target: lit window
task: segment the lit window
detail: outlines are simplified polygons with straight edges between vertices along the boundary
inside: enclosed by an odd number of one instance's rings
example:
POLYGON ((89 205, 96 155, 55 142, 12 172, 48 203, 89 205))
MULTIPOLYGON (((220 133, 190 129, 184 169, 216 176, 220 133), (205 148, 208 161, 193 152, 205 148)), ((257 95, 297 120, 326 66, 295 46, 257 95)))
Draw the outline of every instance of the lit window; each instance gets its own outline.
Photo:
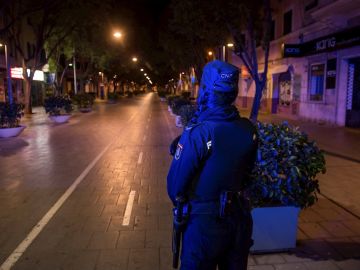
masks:
POLYGON ((309 97, 311 101, 322 101, 323 99, 324 85, 324 74, 325 66, 326 65, 322 64, 311 65, 310 83, 309 88, 309 92, 310 96, 309 97))

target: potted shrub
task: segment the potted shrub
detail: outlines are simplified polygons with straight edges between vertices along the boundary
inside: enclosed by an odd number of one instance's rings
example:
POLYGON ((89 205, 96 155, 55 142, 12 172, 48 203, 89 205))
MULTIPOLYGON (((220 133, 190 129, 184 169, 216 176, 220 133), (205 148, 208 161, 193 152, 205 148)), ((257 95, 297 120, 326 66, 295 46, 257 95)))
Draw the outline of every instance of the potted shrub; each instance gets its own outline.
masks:
POLYGON ((92 108, 94 101, 95 97, 92 95, 88 93, 82 93, 75 95, 73 98, 74 103, 78 106, 79 111, 84 113, 89 112, 93 109, 92 108))
MULTIPOLYGON (((259 143, 255 165, 248 183, 244 183, 245 193, 249 200, 251 205, 254 224, 253 233, 254 244, 251 248, 252 252, 271 252, 290 249, 296 246, 297 227, 298 217, 300 210, 311 206, 317 201, 317 193, 319 193, 319 183, 316 177, 319 173, 326 173, 324 153, 319 148, 314 141, 309 140, 308 136, 297 128, 291 126, 286 122, 279 124, 272 124, 256 122, 259 143)), ((186 120, 191 119, 195 110, 187 105, 180 108, 183 119, 183 124, 186 125, 186 120)))
POLYGON ((249 197, 253 208, 252 213, 254 224, 253 234, 254 244, 250 250, 259 252, 284 250, 294 248, 296 243, 297 225, 298 215, 301 209, 311 206, 317 201, 317 194, 319 191, 319 185, 316 177, 318 173, 325 173, 325 160, 323 152, 319 149, 314 141, 310 141, 305 133, 301 132, 296 128, 292 127, 285 122, 281 124, 267 124, 258 122, 257 127, 259 143, 256 162, 252 175, 252 179, 247 185, 247 193, 249 197))
POLYGON ((183 91, 181 94, 182 97, 186 99, 190 99, 191 93, 190 91, 183 91))
POLYGON ((157 92, 159 97, 162 102, 166 101, 166 91, 162 89, 159 89, 157 92))
POLYGON ((180 110, 182 106, 191 104, 190 103, 190 101, 186 99, 179 97, 178 98, 174 98, 171 103, 171 106, 170 106, 173 113, 174 114, 176 115, 175 122, 176 126, 179 127, 183 127, 182 123, 181 122, 180 110))
POLYGON ((172 111, 172 103, 174 99, 179 98, 181 97, 177 95, 168 95, 166 98, 168 106, 168 110, 170 113, 170 114, 174 115, 174 113, 172 111))
POLYGON ((115 101, 117 101, 119 97, 117 93, 115 92, 109 92, 107 98, 108 96, 108 103, 112 104, 115 103, 117 102, 115 101))
POLYGON ((187 104, 189 105, 185 105, 180 108, 180 117, 182 126, 185 127, 190 120, 191 120, 194 115, 196 111, 196 106, 192 104, 187 104))
POLYGON ((23 114, 24 105, 23 104, 3 102, 0 102, 0 137, 5 138, 18 136, 23 130, 25 126, 20 125, 20 121, 23 114))
POLYGON ((63 123, 67 122, 71 115, 72 109, 73 111, 72 100, 67 96, 50 96, 44 100, 44 106, 46 113, 48 113, 51 120, 57 123, 63 123))

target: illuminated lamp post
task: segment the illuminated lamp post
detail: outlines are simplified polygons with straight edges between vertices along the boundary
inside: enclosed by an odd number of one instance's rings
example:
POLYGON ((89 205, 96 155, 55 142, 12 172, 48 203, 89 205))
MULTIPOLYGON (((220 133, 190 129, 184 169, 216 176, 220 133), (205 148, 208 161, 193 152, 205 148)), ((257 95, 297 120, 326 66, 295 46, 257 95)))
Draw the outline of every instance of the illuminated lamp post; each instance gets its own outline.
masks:
POLYGON ((8 57, 8 53, 7 46, 6 44, 1 44, 0 42, 0 47, 4 47, 5 51, 5 62, 7 70, 7 83, 8 93, 9 103, 12 104, 13 102, 12 86, 11 79, 11 71, 10 62, 8 57))

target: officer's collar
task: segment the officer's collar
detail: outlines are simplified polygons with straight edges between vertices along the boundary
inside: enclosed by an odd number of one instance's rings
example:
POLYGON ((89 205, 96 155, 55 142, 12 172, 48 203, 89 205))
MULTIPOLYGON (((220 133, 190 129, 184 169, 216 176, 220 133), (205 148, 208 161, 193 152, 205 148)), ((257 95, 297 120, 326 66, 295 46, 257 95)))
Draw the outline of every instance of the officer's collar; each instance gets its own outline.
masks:
POLYGON ((232 105, 228 105, 230 106, 225 106, 209 107, 205 109, 205 110, 199 113, 198 117, 197 122, 210 121, 231 121, 235 120, 240 119, 240 116, 238 111, 236 107, 232 105))

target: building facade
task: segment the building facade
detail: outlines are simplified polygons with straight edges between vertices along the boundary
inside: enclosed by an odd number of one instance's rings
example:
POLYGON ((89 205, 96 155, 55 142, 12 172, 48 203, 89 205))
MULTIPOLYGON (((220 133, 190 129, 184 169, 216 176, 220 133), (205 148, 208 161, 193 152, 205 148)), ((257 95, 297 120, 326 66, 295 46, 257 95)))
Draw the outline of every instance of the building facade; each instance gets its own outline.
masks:
MULTIPOLYGON (((355 127, 360 128, 360 2, 348 0, 273 0, 272 5, 272 40, 270 44, 269 67, 267 78, 267 85, 262 98, 261 110, 269 113, 282 115, 289 118, 300 118, 342 126, 355 127)), ((233 54, 229 54, 229 61, 240 67, 242 72, 239 87, 239 96, 236 104, 241 108, 247 109, 251 108, 255 90, 255 85, 243 67, 239 58, 233 54)), ((263 70, 264 59, 261 50, 258 51, 259 71, 263 70)))

